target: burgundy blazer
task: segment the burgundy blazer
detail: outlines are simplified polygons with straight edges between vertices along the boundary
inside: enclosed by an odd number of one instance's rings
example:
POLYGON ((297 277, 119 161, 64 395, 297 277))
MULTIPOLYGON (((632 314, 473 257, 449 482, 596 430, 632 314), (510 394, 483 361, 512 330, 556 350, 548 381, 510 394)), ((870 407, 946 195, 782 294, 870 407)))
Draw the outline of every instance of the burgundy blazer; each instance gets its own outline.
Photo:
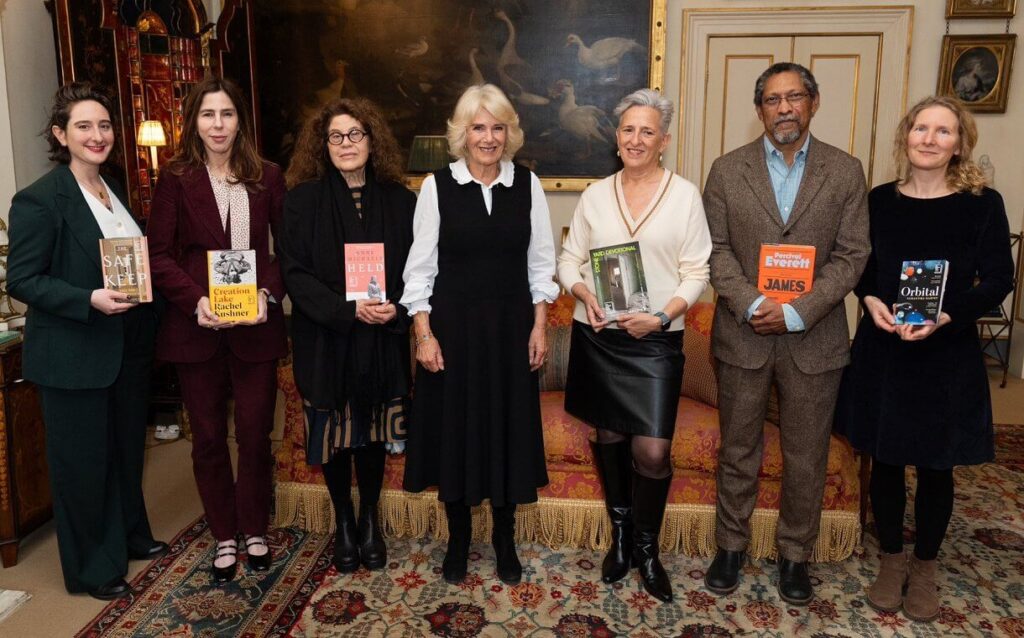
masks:
POLYGON ((269 303, 267 322, 254 326, 238 326, 217 331, 198 326, 195 311, 200 298, 208 295, 207 250, 230 249, 230 241, 223 227, 206 167, 189 168, 179 176, 167 171, 162 172, 156 189, 147 228, 153 284, 169 302, 162 320, 157 340, 156 356, 162 360, 178 363, 195 363, 210 360, 223 342, 241 360, 255 362, 275 359, 287 355, 286 332, 281 304, 285 293, 278 260, 271 254, 269 231, 281 222, 285 184, 280 167, 264 162, 261 191, 249 193, 250 233, 250 248, 255 250, 258 287, 269 290, 276 303, 269 303))

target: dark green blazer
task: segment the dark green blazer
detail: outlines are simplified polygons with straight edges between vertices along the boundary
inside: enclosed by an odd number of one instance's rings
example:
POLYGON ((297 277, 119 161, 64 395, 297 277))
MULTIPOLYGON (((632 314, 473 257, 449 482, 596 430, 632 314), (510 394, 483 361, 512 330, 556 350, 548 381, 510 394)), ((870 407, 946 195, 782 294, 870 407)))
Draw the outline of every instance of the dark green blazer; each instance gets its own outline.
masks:
MULTIPOLYGON (((9 253, 7 265, 7 289, 10 295, 28 305, 23 354, 23 372, 26 379, 41 385, 65 389, 92 389, 110 386, 115 380, 121 367, 124 344, 124 314, 106 315, 92 308, 90 302, 92 291, 103 287, 99 248, 102 233, 69 167, 61 164, 14 196, 9 215, 9 253)), ((154 341, 161 303, 157 302, 129 311, 146 313, 143 326, 135 338, 154 341)), ((128 208, 123 193, 115 190, 114 195, 128 208)))

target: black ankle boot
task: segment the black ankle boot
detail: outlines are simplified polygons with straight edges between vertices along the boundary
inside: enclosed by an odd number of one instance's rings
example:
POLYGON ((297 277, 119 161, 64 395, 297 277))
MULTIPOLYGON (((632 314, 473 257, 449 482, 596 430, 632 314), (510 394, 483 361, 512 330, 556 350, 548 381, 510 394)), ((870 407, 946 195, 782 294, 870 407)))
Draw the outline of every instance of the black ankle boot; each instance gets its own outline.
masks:
POLYGON ((442 566, 444 580, 451 584, 459 584, 465 579, 467 572, 468 551, 472 534, 470 508, 462 502, 445 502, 445 509, 449 532, 446 554, 442 566))
POLYGON ((659 559, 659 535, 672 476, 656 479, 643 476, 634 470, 632 475, 633 483, 633 513, 634 533, 633 562, 639 568, 645 590, 656 598, 664 602, 669 602, 673 599, 670 581, 659 559))
POLYGON ((379 525, 378 503, 366 504, 360 503, 360 512, 358 525, 359 541, 359 555, 362 563, 367 569, 372 570, 383 568, 387 560, 387 553, 386 546, 379 525))
POLYGON ((606 444, 591 442, 595 460, 602 483, 607 511, 612 525, 612 538, 611 545, 602 565, 602 582, 613 583, 624 577, 629 571, 633 546, 632 503, 631 484, 632 464, 629 440, 606 444))
POLYGON ((348 501, 342 503, 335 503, 336 529, 333 563, 340 573, 351 573, 358 569, 360 562, 359 550, 357 544, 357 530, 352 502, 348 501))
POLYGON ((522 573, 522 567, 516 552, 515 539, 515 504, 510 504, 502 507, 492 507, 492 518, 493 522, 492 535, 492 542, 495 552, 498 578, 506 584, 517 584, 521 581, 522 573))

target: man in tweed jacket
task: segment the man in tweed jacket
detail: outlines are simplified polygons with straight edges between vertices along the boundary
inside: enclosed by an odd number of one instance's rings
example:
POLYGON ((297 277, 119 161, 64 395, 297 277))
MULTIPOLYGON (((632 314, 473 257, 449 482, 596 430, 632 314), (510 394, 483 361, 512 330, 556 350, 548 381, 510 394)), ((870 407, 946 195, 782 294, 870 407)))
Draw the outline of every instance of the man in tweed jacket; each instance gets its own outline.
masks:
POLYGON ((858 159, 809 135, 809 124, 820 103, 817 84, 810 71, 796 63, 777 63, 762 73, 755 86, 755 108, 766 134, 716 160, 707 179, 703 199, 713 243, 710 280, 718 294, 712 340, 719 384, 721 444, 718 460, 716 530, 718 552, 704 579, 708 590, 724 595, 736 589, 750 535, 749 520, 756 502, 763 441, 763 425, 772 383, 778 388, 783 465, 782 492, 776 539, 779 553, 779 594, 789 604, 806 604, 814 595, 806 567, 818 534, 832 419, 842 369, 849 361, 847 324, 843 300, 859 280, 870 250, 865 175, 858 159), (812 290, 784 305, 763 297, 757 286, 760 247, 767 243, 810 245, 816 249, 812 290))

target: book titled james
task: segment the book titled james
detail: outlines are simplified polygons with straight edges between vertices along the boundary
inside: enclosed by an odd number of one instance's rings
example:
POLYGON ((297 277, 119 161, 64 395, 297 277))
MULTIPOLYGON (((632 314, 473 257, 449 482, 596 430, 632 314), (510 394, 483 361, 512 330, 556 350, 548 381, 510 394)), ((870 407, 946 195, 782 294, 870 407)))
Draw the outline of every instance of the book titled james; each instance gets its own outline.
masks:
POLYGON ((813 281, 816 247, 807 245, 773 244, 762 244, 760 254, 758 276, 758 290, 767 297, 781 304, 787 303, 798 297, 811 291, 813 287, 813 281))
POLYGON ((900 280, 896 303, 892 306, 896 325, 930 325, 936 323, 940 314, 949 265, 947 260, 916 260, 903 262, 900 274, 900 280))
POLYGON ((593 275, 597 298, 608 320, 613 320, 620 315, 628 313, 650 312, 651 310, 639 243, 630 242, 590 250, 590 263, 593 275))
POLYGON ((147 303, 153 300, 147 237, 101 238, 99 244, 104 284, 104 288, 127 294, 131 303, 147 303))
POLYGON ((346 301, 373 299, 381 301, 386 300, 385 264, 383 243, 346 243, 344 247, 345 257, 345 273, 346 301))
POLYGON ((234 322, 253 320, 258 317, 258 298, 256 260, 255 250, 216 250, 208 252, 209 297, 212 310, 221 321, 234 322))

